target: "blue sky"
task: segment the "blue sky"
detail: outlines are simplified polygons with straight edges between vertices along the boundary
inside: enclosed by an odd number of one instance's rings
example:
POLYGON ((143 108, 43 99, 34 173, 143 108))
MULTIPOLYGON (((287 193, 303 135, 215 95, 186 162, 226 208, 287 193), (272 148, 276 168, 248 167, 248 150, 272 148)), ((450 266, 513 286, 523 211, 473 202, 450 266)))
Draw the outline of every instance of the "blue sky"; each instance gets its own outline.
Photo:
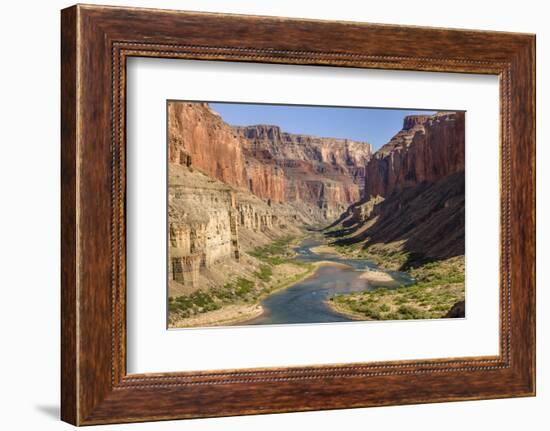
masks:
POLYGON ((327 137, 346 138, 359 141, 366 141, 372 144, 375 151, 390 140, 401 128, 405 116, 415 114, 431 114, 435 111, 419 110, 363 108, 329 107, 290 105, 251 104, 237 103, 210 103, 211 107, 222 116, 225 122, 234 125, 274 124, 280 126, 282 130, 287 132, 327 137))

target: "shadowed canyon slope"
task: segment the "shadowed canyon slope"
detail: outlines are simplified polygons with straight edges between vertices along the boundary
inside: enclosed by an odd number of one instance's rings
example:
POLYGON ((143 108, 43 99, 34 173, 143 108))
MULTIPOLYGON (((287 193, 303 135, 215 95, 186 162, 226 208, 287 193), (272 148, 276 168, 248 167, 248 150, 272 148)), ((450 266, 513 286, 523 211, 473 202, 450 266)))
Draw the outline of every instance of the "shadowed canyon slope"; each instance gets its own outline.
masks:
POLYGON ((362 244, 364 248, 375 247, 386 248, 387 252, 404 252, 408 256, 402 267, 415 265, 427 260, 443 259, 464 254, 465 192, 464 175, 464 112, 438 113, 431 116, 410 116, 405 118, 402 130, 374 154, 366 168, 364 198, 348 208, 327 234, 336 239, 336 244, 362 244))

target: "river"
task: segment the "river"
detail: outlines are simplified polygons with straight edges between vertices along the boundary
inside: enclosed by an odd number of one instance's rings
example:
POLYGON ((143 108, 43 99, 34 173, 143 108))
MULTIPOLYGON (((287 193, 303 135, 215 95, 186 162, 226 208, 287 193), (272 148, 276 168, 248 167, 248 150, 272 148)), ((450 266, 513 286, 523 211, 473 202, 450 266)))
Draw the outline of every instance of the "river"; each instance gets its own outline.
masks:
POLYGON ((359 278, 362 272, 368 269, 381 270, 372 261, 344 258, 334 254, 324 253, 314 253, 311 249, 321 244, 317 239, 304 239, 295 250, 297 254, 296 260, 311 263, 323 261, 329 261, 341 265, 321 264, 310 277, 290 287, 274 293, 265 298, 261 303, 264 311, 260 316, 238 325, 245 325, 342 322, 353 320, 333 311, 326 304, 326 300, 336 294, 358 292, 378 287, 394 288, 400 285, 413 284, 414 280, 408 273, 395 271, 384 271, 392 276, 395 281, 387 282, 374 282, 359 278))

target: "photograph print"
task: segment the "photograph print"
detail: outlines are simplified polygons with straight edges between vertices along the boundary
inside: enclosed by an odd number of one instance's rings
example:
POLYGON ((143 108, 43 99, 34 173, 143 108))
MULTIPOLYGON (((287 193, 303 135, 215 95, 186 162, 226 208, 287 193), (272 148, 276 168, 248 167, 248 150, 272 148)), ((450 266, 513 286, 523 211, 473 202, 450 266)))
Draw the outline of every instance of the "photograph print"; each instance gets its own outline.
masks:
POLYGON ((457 111, 207 102, 168 100, 167 107, 168 174, 167 183, 167 303, 169 328, 299 324, 364 321, 392 321, 465 317, 465 112, 457 111))

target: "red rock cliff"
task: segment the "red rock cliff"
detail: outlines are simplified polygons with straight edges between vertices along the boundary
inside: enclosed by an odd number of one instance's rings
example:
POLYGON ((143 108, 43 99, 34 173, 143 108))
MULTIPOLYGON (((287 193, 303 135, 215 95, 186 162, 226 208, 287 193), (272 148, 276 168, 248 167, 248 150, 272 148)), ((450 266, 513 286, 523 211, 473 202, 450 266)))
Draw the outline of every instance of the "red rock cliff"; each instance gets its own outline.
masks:
POLYGON ((246 157, 243 151, 246 145, 245 139, 224 122, 222 118, 205 103, 170 102, 168 106, 168 119, 169 161, 173 163, 190 165, 223 182, 239 189, 247 189, 261 198, 275 202, 284 202, 284 173, 277 167, 259 163, 246 157))
POLYGON ((376 196, 388 196, 407 187, 411 187, 423 182, 435 182, 450 175, 464 170, 465 117, 463 112, 437 113, 431 116, 409 116, 404 119, 403 129, 399 132, 385 145, 376 152, 366 167, 364 195, 366 199, 376 196))
POLYGON ((236 187, 246 187, 247 181, 244 158, 241 141, 233 131, 226 125, 218 114, 211 110, 206 103, 194 103, 172 102, 168 106, 168 117, 169 161, 173 163, 186 164, 191 164, 211 176, 236 187))
POLYGON ((284 171, 277 166, 263 164, 254 159, 248 158, 246 160, 246 168, 248 184, 248 189, 255 195, 267 201, 278 203, 283 203, 286 201, 285 196, 285 178, 284 171))
POLYGON ((256 125, 236 128, 248 141, 247 151, 258 158, 270 158, 284 160, 303 160, 303 161, 324 163, 329 165, 346 167, 351 169, 358 166, 364 166, 371 156, 372 148, 369 143, 335 138, 320 137, 282 132, 278 126, 270 125, 256 125))
POLYGON ((192 166, 212 177, 241 190, 246 189, 267 202, 278 203, 295 203, 308 206, 321 217, 329 218, 338 216, 347 206, 361 197, 365 174, 365 165, 370 158, 372 150, 370 144, 343 139, 326 138, 286 133, 276 126, 262 125, 246 127, 231 127, 205 103, 170 102, 168 106, 168 117, 169 162, 192 166))
POLYGON ((325 218, 332 218, 337 216, 350 204, 360 198, 362 187, 364 183, 365 165, 371 156, 371 144, 344 139, 326 138, 282 132, 278 126, 268 125, 251 126, 234 128, 245 140, 244 152, 247 159, 259 160, 263 166, 277 166, 284 172, 285 184, 285 197, 287 202, 297 202, 312 206, 325 218))

